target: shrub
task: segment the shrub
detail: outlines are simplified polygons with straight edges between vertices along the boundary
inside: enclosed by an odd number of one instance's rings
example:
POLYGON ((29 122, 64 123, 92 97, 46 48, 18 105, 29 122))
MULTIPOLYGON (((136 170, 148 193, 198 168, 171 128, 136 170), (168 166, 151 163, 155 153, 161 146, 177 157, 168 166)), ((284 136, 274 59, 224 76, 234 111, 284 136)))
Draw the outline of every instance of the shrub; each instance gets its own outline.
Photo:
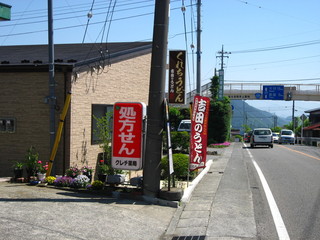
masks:
MULTIPOLYGON (((189 146, 190 142, 190 136, 188 132, 182 132, 172 131, 171 134, 171 142, 172 148, 174 152, 180 152, 187 153, 188 151, 189 146)), ((163 140, 165 144, 163 149, 167 151, 167 137, 166 133, 163 134, 164 138, 163 140)))
POLYGON ((50 176, 49 176, 45 178, 45 182, 49 184, 49 185, 53 185, 55 180, 56 180, 56 177, 50 176))
MULTIPOLYGON (((177 154, 173 154, 173 162, 174 172, 173 174, 176 178, 181 179, 185 179, 187 178, 189 169, 188 170, 189 164, 189 156, 184 154, 178 153, 177 154)), ((161 162, 162 176, 164 177, 168 176, 168 156, 166 156, 162 158, 161 162)), ((189 173, 192 177, 194 176, 194 172, 189 173)))
POLYGON ((62 177, 60 177, 56 178, 56 179, 53 184, 56 186, 61 187, 70 187, 73 180, 73 178, 72 177, 64 176, 62 177))
POLYGON ((70 185, 71 187, 76 188, 85 188, 88 184, 89 186, 90 180, 86 175, 78 175, 77 177, 73 179, 70 185))
POLYGON ((102 181, 98 180, 96 180, 92 183, 91 188, 91 189, 95 190, 99 190, 103 189, 104 185, 102 181))
POLYGON ((81 174, 81 170, 76 167, 70 167, 70 168, 66 170, 66 174, 68 177, 72 177, 73 178, 81 174))

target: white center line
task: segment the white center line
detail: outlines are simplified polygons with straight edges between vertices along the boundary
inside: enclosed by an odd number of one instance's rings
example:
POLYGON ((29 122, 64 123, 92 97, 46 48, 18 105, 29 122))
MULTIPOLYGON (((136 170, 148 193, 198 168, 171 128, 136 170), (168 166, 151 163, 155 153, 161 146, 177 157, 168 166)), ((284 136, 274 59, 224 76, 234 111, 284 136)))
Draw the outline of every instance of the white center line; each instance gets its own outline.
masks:
POLYGON ((259 176, 269 205, 273 218, 277 232, 279 239, 280 240, 290 240, 288 233, 282 218, 279 210, 276 203, 268 184, 259 166, 251 154, 251 153, 248 148, 246 148, 253 163, 259 176))

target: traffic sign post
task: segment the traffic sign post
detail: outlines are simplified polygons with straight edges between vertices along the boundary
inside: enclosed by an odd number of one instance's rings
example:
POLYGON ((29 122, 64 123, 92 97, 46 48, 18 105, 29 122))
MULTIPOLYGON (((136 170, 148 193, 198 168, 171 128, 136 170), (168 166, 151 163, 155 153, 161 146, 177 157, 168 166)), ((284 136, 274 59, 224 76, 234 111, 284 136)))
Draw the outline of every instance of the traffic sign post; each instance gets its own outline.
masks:
POLYGON ((264 85, 263 88, 263 99, 266 100, 284 100, 284 86, 282 85, 264 85))

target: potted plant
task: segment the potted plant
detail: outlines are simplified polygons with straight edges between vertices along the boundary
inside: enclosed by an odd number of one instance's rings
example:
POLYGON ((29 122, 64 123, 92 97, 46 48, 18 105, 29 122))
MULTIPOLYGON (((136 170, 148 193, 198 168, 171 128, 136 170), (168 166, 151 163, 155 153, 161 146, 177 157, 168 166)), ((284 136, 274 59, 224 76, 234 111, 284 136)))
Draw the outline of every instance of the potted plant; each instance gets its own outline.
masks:
POLYGON ((98 166, 97 170, 98 174, 98 180, 102 181, 100 182, 105 182, 109 171, 109 166, 107 164, 101 163, 98 166))
POLYGON ((94 170, 92 167, 87 166, 83 166, 81 169, 82 174, 87 176, 90 180, 91 183, 92 180, 93 169, 94 170))
POLYGON ((31 146, 27 151, 27 154, 25 156, 25 162, 27 174, 27 176, 30 180, 30 177, 36 176, 37 171, 37 167, 39 155, 35 148, 36 147, 31 146))
POLYGON ((66 176, 74 178, 81 174, 81 170, 76 167, 77 166, 74 166, 70 167, 70 168, 66 170, 66 176))
POLYGON ((14 177, 15 179, 22 178, 23 174, 23 169, 24 163, 19 161, 16 161, 13 165, 14 177))
POLYGON ((47 162, 44 166, 42 162, 43 161, 38 160, 37 164, 36 165, 36 171, 38 179, 38 180, 43 181, 45 178, 46 173, 48 169, 48 164, 47 162))

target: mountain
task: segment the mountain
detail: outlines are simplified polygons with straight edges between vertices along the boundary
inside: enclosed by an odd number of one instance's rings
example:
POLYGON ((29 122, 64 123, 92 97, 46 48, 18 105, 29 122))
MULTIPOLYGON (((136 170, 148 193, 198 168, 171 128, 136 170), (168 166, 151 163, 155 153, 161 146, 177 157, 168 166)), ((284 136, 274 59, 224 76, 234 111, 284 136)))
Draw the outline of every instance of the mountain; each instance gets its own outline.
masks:
POLYGON ((283 118, 265 111, 256 108, 251 106, 244 101, 240 100, 231 100, 232 110, 233 108, 232 115, 232 129, 240 129, 243 134, 243 125, 245 124, 252 128, 257 128, 261 127, 270 128, 277 126, 281 127, 288 123, 292 120, 288 118, 283 118))

